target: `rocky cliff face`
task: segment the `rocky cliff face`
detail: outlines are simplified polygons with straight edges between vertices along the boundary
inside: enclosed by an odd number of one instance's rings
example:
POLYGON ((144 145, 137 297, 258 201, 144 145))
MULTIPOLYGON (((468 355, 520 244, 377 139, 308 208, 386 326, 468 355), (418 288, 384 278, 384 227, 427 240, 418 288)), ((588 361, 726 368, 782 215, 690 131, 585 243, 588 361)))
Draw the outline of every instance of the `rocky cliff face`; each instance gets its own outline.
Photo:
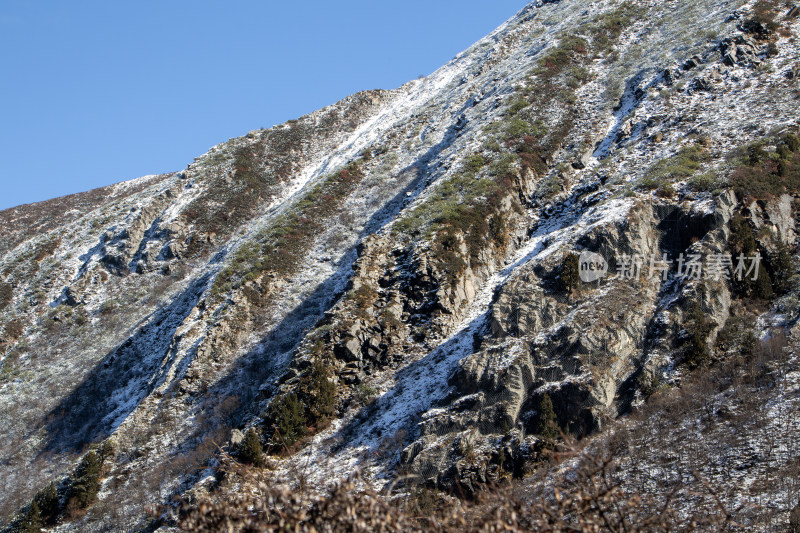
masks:
POLYGON ((275 477, 321 485, 360 470, 362 483, 381 489, 403 473, 442 490, 467 491, 533 470, 550 444, 541 431, 548 425, 583 439, 639 406, 659 387, 678 387, 687 374, 741 349, 744 337, 731 334, 731 320, 749 321, 753 339, 797 321, 797 301, 775 296, 792 293, 800 160, 797 117, 798 19, 779 2, 532 2, 504 25, 430 76, 392 91, 362 92, 306 117, 222 143, 178 172, 1 212, 0 275, 0 404, 6 429, 0 437, 3 510, 8 518, 51 480, 57 481, 62 507, 58 528, 143 527, 147 509, 205 490, 212 480, 217 443, 233 453, 250 426, 272 453, 275 477), (75 465, 90 444, 113 443, 98 498, 85 515, 70 502, 75 465), (761 254, 761 282, 736 274, 740 254, 749 261, 761 254), (588 281, 590 261, 608 273, 588 281), (554 420, 544 420, 543 399, 553 403, 554 420))

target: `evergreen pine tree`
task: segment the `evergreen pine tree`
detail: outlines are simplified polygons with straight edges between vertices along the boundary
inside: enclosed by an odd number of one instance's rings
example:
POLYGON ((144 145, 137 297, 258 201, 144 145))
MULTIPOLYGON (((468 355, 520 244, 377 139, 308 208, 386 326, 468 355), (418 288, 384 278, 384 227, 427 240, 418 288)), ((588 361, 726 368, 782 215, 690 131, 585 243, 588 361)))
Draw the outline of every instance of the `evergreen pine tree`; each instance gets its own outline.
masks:
POLYGON ((579 259, 577 255, 573 254, 568 254, 565 258, 561 268, 560 277, 562 289, 568 292, 571 292, 578 288, 580 281, 579 259))
POLYGON ((756 250, 757 244, 751 227, 746 218, 738 214, 730 220, 730 235, 729 242, 734 254, 752 255, 756 250))
POLYGON ((756 297, 765 300, 771 300, 774 295, 771 278, 767 270, 762 265, 759 270, 757 279, 753 281, 752 294, 756 297))
POLYGON ((537 434, 544 439, 550 441, 555 441, 560 434, 552 401, 549 395, 545 393, 542 398, 539 405, 539 417, 537 429, 537 434))
POLYGON ((685 354, 685 362, 691 368, 698 368, 706 365, 711 361, 711 356, 707 340, 713 326, 707 319, 699 304, 695 304, 688 313, 687 318, 687 331, 689 335, 688 343, 685 354))
POLYGON ((773 277, 773 284, 775 291, 779 294, 785 294, 791 287, 790 282, 791 278, 794 274, 794 263, 788 246, 782 242, 778 242, 777 253, 774 260, 773 277))
POLYGON ((52 481, 48 487, 37 494, 34 500, 39 507, 42 519, 45 525, 54 525, 60 513, 60 508, 57 490, 54 483, 52 481))
MULTIPOLYGON (((750 258, 756 254, 757 244, 751 227, 747 219, 740 215, 737 215, 730 220, 730 230, 729 243, 734 262, 741 255, 746 258, 750 258)), ((750 277, 743 275, 742 279, 732 278, 733 289, 742 296, 751 296, 754 291, 754 283, 750 277)), ((765 270, 762 265, 760 269, 761 273, 765 270)))
POLYGON ((489 220, 489 235, 498 247, 504 248, 507 247, 509 239, 508 231, 503 217, 498 215, 493 215, 489 220))
POLYGON ((792 509, 789 516, 789 533, 800 533, 800 504, 796 504, 792 509))
POLYGON ((307 431, 307 420, 304 407, 297 397, 293 392, 274 399, 270 406, 270 418, 273 423, 273 430, 279 432, 280 438, 276 438, 276 443, 279 449, 283 444, 290 446, 299 440, 307 431))
POLYGON ((105 461, 114 457, 115 451, 115 446, 113 441, 107 439, 100 445, 95 449, 99 454, 101 462, 105 464, 105 461))
POLYGON ((304 387, 303 387, 307 400, 312 421, 316 425, 323 424, 333 416, 335 412, 336 396, 336 387, 334 383, 330 381, 330 372, 327 366, 318 358, 313 364, 304 387))
POLYGON ((21 521, 17 530, 23 533, 39 533, 43 525, 41 514, 35 497, 21 521))
POLYGON ((257 467, 263 467, 265 463, 263 455, 263 450, 259 434, 252 426, 245 434, 244 439, 240 445, 238 453, 238 458, 245 463, 251 464, 257 467))
POLYGON ((90 451, 84 456, 76 470, 72 486, 70 487, 69 506, 73 508, 84 509, 94 502, 99 491, 102 462, 98 454, 94 451, 90 451))
POLYGON ((789 133, 784 138, 784 142, 790 151, 795 152, 800 152, 800 138, 796 135, 789 133))

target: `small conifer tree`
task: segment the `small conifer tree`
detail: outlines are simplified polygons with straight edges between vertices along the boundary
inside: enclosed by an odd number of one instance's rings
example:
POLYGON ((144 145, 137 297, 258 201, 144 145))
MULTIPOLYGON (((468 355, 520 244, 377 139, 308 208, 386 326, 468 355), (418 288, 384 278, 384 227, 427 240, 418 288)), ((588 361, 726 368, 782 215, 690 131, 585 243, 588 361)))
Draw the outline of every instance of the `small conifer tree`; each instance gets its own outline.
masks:
MULTIPOLYGON (((730 225, 730 230, 729 243, 734 262, 741 255, 747 258, 754 256, 757 249, 757 244, 751 227, 747 219, 740 215, 731 218, 730 225)), ((751 296, 754 291, 754 283, 752 279, 746 275, 742 275, 742 280, 737 277, 733 277, 732 282, 734 290, 742 296, 751 296)), ((760 275, 764 273, 763 264, 760 270, 760 275)))
POLYGON ((335 412, 336 402, 336 387, 334 383, 330 381, 330 369, 318 358, 313 364, 303 387, 309 408, 312 423, 316 425, 323 424, 333 416, 335 412))
POLYGON ((711 356, 707 340, 713 326, 710 321, 708 321, 699 304, 695 304, 688 313, 687 330, 689 337, 685 354, 685 362, 691 368, 696 368, 705 366, 711 361, 711 356))
POLYGON ((85 509, 95 501, 100 488, 100 481, 102 461, 99 455, 94 451, 90 451, 84 456, 75 472, 74 478, 71 486, 68 501, 68 506, 73 509, 85 509))
POLYGON ((40 510, 35 498, 29 506, 27 511, 20 521, 17 531, 24 533, 40 533, 43 523, 40 510))
POLYGON ((757 278, 753 281, 752 294, 756 297, 765 300, 771 300, 774 295, 771 278, 766 268, 762 265, 759 270, 757 278))
POLYGON ((560 277, 562 289, 568 292, 572 292, 578 288, 580 281, 579 260, 577 255, 573 254, 568 254, 565 258, 561 268, 560 277))
POLYGON ((777 253, 775 257, 773 271, 774 275, 773 284, 775 291, 779 294, 785 294, 791 287, 791 277, 795 274, 793 259, 788 246, 781 241, 778 245, 777 253))
POLYGON ((263 450, 259 434, 252 426, 245 434, 244 439, 240 445, 238 453, 238 457, 241 461, 257 467, 263 467, 265 463, 263 455, 263 450))
POLYGON ((559 435, 559 429, 552 401, 549 395, 545 393, 542 398, 539 405, 539 416, 537 428, 537 432, 539 436, 548 441, 555 441, 559 435))
POLYGON ((46 489, 40 491, 34 499, 40 510, 42 520, 45 525, 54 525, 61 511, 59 503, 59 499, 55 483, 51 482, 46 489))
POLYGON ((269 417, 273 424, 273 431, 278 433, 275 440, 279 450, 283 445, 291 446, 307 433, 307 419, 305 414, 305 410, 303 405, 294 393, 289 393, 275 399, 270 405, 270 412, 269 417))
POLYGON ((495 244, 502 248, 506 248, 508 245, 509 237, 505 219, 499 215, 493 215, 489 220, 489 234, 495 244))

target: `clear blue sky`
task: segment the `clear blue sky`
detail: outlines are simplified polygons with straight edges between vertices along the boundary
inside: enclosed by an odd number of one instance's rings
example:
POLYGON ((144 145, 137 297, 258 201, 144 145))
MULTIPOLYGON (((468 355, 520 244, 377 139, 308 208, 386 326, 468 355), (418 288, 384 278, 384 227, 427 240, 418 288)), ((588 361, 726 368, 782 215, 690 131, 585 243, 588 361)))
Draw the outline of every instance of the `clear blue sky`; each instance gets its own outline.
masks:
POLYGON ((396 87, 416 77, 429 74, 527 5, 525 0, 429 0, 332 2, 315 0, 298 2, 171 0, 111 1, 1 0, 0 13, 0 209, 77 192, 145 175, 179 170, 215 144, 257 128, 271 126, 313 111, 359 90, 396 87))

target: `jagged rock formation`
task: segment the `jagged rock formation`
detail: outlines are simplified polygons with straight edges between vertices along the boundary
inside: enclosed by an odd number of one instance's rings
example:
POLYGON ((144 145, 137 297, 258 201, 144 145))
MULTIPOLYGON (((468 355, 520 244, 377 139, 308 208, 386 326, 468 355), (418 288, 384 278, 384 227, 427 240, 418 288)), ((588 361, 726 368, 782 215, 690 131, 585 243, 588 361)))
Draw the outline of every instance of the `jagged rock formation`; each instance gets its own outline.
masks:
POLYGON ((215 444, 238 447, 246 428, 256 428, 268 450, 292 449, 270 463, 277 476, 289 479, 305 464, 303 483, 321 485, 361 469, 361 482, 379 490, 402 473, 439 488, 465 491, 534 469, 548 445, 539 433, 543 396, 552 399, 557 427, 583 439, 639 406, 659 385, 677 387, 691 370, 740 349, 745 341, 730 325, 749 319, 752 337, 795 324, 800 306, 792 295, 800 157, 797 110, 798 19, 778 2, 578 2, 532 2, 504 25, 429 77, 390 91, 362 92, 305 117, 220 144, 178 172, 0 212, 0 353, 0 406, 7 429, 0 437, 0 489, 7 518, 54 479, 67 506, 73 466, 90 443, 113 442, 116 455, 104 459, 105 480, 88 514, 66 508, 59 517, 63 529, 142 528, 149 506, 169 503, 174 495, 196 495, 212 485, 215 444), (737 256, 759 252, 770 281, 731 280, 737 256), (603 257, 609 274, 585 283, 575 277, 570 256, 603 257), (712 258, 731 255, 726 275, 708 275, 712 258), (694 276, 688 263, 697 256, 706 274, 694 276), (682 262, 662 268, 665 256, 682 262))

